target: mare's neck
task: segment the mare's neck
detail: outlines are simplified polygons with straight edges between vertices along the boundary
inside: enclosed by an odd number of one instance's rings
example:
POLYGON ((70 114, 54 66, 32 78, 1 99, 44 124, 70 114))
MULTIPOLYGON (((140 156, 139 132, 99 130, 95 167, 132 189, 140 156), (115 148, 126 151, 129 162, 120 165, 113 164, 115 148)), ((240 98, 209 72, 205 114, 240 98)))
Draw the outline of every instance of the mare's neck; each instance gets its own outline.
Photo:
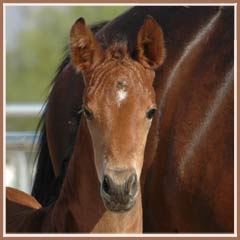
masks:
POLYGON ((141 195, 139 194, 136 204, 130 211, 123 213, 116 213, 106 210, 100 196, 100 186, 95 168, 93 152, 90 135, 84 117, 81 121, 77 136, 73 154, 68 167, 67 172, 59 198, 54 208, 53 220, 57 232, 142 232, 142 212, 141 195))

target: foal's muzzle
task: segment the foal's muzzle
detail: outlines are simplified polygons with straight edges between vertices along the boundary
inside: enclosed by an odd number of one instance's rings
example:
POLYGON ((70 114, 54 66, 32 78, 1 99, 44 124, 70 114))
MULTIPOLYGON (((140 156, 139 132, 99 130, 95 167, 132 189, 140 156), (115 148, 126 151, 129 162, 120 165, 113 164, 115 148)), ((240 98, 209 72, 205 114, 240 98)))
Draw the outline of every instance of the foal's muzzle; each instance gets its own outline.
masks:
POLYGON ((103 178, 101 186, 101 194, 103 202, 106 208, 112 211, 118 212, 122 212, 130 210, 134 205, 136 200, 138 189, 138 182, 136 173, 132 170, 121 170, 117 169, 119 170, 114 170, 106 171, 106 173, 103 178))

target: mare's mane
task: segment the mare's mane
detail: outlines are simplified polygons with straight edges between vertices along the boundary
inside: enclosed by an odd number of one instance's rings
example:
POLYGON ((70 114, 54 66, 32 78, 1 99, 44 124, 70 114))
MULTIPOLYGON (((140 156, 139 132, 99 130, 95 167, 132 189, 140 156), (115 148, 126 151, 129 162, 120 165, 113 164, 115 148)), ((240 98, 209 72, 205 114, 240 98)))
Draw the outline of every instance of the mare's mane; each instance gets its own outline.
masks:
MULTIPOLYGON (((39 131, 40 136, 38 142, 39 145, 35 160, 36 168, 36 173, 33 184, 32 190, 32 194, 38 201, 42 203, 43 207, 49 203, 49 196, 50 198, 54 197, 57 192, 52 192, 53 190, 58 191, 55 187, 61 178, 56 177, 54 173, 50 155, 47 138, 46 131, 46 113, 48 108, 48 104, 51 93, 45 101, 45 108, 40 120, 36 129, 37 134, 39 131), (54 188, 50 183, 54 183, 54 188), (48 187, 46 190, 46 185, 48 187)), ((66 67, 70 60, 69 55, 66 55, 57 70, 57 72, 54 78, 49 85, 49 88, 52 87, 54 88, 55 83, 62 71, 66 67)))

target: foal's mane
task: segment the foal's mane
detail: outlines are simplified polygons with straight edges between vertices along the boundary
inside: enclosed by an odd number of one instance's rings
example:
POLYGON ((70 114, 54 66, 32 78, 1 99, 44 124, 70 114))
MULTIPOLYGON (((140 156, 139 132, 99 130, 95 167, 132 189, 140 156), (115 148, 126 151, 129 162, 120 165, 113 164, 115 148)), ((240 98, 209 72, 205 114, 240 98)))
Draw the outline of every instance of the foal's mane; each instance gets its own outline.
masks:
MULTIPOLYGON (((49 100, 53 91, 51 91, 48 97, 45 102, 45 108, 40 120, 36 129, 36 133, 38 132, 40 133, 38 151, 35 160, 36 168, 36 172, 33 183, 32 192, 31 194, 43 205, 41 206, 46 206, 55 201, 58 197, 65 174, 66 169, 73 150, 74 144, 74 139, 71 139, 68 145, 69 147, 65 149, 64 158, 62 164, 60 167, 60 173, 58 177, 55 176, 49 151, 46 130, 46 114, 48 107, 49 100)), ((55 86, 57 81, 65 67, 69 64, 70 60, 69 54, 68 47, 65 47, 64 54, 65 55, 58 68, 55 76, 51 82, 48 87, 53 89, 55 86)), ((106 21, 90 26, 93 33, 98 32, 101 28, 107 24, 107 21, 106 21)), ((78 115, 78 119, 79 121, 82 115, 78 115)))

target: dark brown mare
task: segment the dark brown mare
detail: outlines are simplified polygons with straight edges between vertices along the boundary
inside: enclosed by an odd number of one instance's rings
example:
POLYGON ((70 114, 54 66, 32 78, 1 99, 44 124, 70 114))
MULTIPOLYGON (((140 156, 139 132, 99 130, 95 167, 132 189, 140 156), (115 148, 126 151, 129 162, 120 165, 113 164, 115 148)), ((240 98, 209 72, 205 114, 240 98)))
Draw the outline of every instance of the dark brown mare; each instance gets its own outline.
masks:
POLYGON ((29 206, 27 199, 34 201, 33 196, 21 195, 17 190, 15 196, 13 189, 10 197, 8 188, 7 195, 7 232, 97 232, 142 232, 142 202, 140 186, 140 177, 142 168, 147 137, 156 108, 155 93, 152 85, 155 74, 154 70, 163 63, 165 52, 162 29, 152 17, 147 16, 137 35, 137 51, 134 59, 128 54, 127 41, 116 41, 104 49, 87 26, 83 18, 76 21, 71 30, 70 37, 70 47, 71 63, 77 72, 83 73, 85 86, 83 97, 83 105, 81 110, 85 117, 81 119, 74 148, 59 197, 53 204, 47 207, 39 208, 39 204, 29 206))
MULTIPOLYGON (((233 137, 234 133, 233 120, 233 62, 234 16, 233 7, 207 7, 135 7, 104 26, 96 35, 103 48, 111 45, 120 39, 127 41, 129 54, 135 59, 139 52, 136 48, 138 31, 146 15, 152 15, 163 29, 167 56, 161 67, 156 72, 153 86, 155 91, 158 110, 153 119, 145 149, 141 180, 141 189, 143 209, 143 232, 233 232, 233 169, 234 165, 233 158, 234 146, 233 137)), ((81 115, 74 114, 81 108, 84 85, 80 74, 75 72, 67 57, 58 74, 48 101, 48 106, 43 121, 43 141, 38 164, 38 170, 32 194, 44 205, 54 202, 58 197, 69 159, 76 147, 83 148, 78 141, 80 133, 84 135, 84 130, 78 130, 78 136, 75 141, 78 123, 77 118, 81 119, 81 115), (46 173, 48 177, 43 178, 46 173)), ((124 129, 119 133, 126 146, 132 138, 124 129)), ((151 54, 148 45, 144 45, 145 54, 151 54)), ((120 159, 124 158, 125 154, 120 153, 120 159)), ((127 120, 132 121, 130 112, 127 120)), ((84 160, 85 150, 81 155, 84 160)), ((102 212, 98 217, 101 221, 102 212)))

